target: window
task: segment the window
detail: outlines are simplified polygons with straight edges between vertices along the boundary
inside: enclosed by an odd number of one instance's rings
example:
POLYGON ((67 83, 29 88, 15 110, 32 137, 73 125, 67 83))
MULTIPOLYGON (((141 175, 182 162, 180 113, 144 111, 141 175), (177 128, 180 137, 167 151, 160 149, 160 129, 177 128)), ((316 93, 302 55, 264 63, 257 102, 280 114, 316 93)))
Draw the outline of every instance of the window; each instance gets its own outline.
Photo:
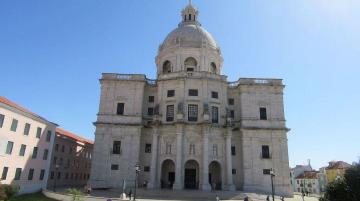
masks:
POLYGON ((2 114, 0 114, 0 128, 2 128, 5 116, 2 114))
POLYGON ((56 155, 53 159, 53 164, 56 164, 57 163, 57 159, 56 155))
POLYGON ((30 126, 32 126, 28 123, 26 123, 24 129, 24 135, 29 135, 30 130, 30 126))
POLYGON ((16 132, 18 121, 19 120, 13 119, 12 122, 10 130, 16 132))
POLYGON ((121 154, 121 141, 113 141, 113 152, 111 153, 116 154, 121 154))
POLYGON ((266 159, 270 158, 269 146, 267 145, 263 145, 262 148, 262 158, 266 158, 266 159))
POLYGON ((45 149, 43 153, 43 160, 47 160, 48 156, 48 149, 45 149))
POLYGON ((230 118, 234 119, 234 110, 230 110, 230 118))
POLYGON ((62 145, 62 150, 61 150, 63 154, 65 151, 65 145, 62 145))
POLYGON ((115 164, 112 164, 111 166, 111 170, 118 170, 119 169, 119 165, 115 164))
POLYGON ((163 64, 163 73, 165 74, 166 73, 170 73, 171 72, 171 68, 172 66, 170 61, 166 60, 163 64))
POLYGON ((16 170, 14 180, 20 180, 21 176, 22 168, 16 168, 16 170))
POLYGON ((187 71, 188 72, 193 72, 194 70, 194 68, 189 68, 188 66, 187 71))
POLYGON ((19 156, 24 156, 25 154, 26 149, 26 145, 22 144, 20 149, 19 156))
POLYGON ((155 102, 154 101, 154 96, 149 96, 148 98, 148 102, 151 103, 155 102))
POLYGON ((59 165, 62 165, 63 163, 63 158, 60 158, 59 163, 59 165))
POLYGON ((236 169, 232 169, 232 174, 235 175, 236 173, 236 169))
POLYGON ((198 106, 193 104, 189 104, 188 107, 188 121, 192 121, 193 122, 197 121, 198 113, 198 106))
POLYGON ((211 98, 218 99, 218 92, 212 91, 211 94, 211 98))
POLYGON ((188 94, 190 96, 198 96, 198 90, 196 89, 189 89, 188 94))
POLYGON ((124 103, 117 103, 117 110, 116 114, 119 115, 123 115, 124 113, 124 103))
POLYGON ((3 167, 3 172, 2 173, 1 180, 6 180, 8 171, 8 167, 3 167))
POLYGON ((148 115, 150 116, 154 115, 154 108, 150 107, 148 109, 148 115))
POLYGON ((49 142, 51 141, 51 137, 52 133, 49 129, 47 132, 46 141, 49 142))
POLYGON ((37 158, 38 147, 34 147, 33 149, 32 158, 35 159, 37 158))
POLYGON ((68 171, 65 175, 65 179, 68 180, 69 176, 69 175, 68 171))
POLYGON ((166 112, 166 121, 169 122, 174 120, 174 105, 167 105, 166 112))
POLYGON ((260 107, 259 111, 260 109, 260 120, 267 120, 267 115, 266 108, 264 107, 260 107))
POLYGON ((54 172, 52 171, 50 175, 50 179, 54 179, 54 172))
POLYGON ((145 147, 145 153, 151 153, 151 144, 146 144, 145 147))
POLYGON ((236 151, 235 146, 231 146, 231 153, 233 156, 236 155, 236 151))
POLYGON ((218 123, 218 107, 212 106, 212 123, 218 123))
POLYGON ((42 129, 43 128, 37 127, 37 129, 36 138, 40 138, 41 137, 42 129))
POLYGON ((57 175, 57 179, 60 179, 61 177, 61 172, 58 172, 57 175))
POLYGON ((57 152, 59 148, 59 144, 56 144, 55 147, 55 151, 57 152))
POLYGON ((6 154, 7 154, 11 155, 14 143, 12 141, 8 141, 6 149, 6 154))
POLYGON ((34 169, 29 169, 28 178, 28 180, 32 180, 33 179, 34 169))
POLYGON ((40 174, 40 175, 39 179, 42 180, 44 179, 45 173, 45 169, 41 169, 40 174))
POLYGON ((263 169, 263 174, 266 175, 270 175, 270 169, 263 169))
POLYGON ((233 98, 229 98, 228 101, 229 106, 230 105, 234 105, 234 99, 233 98))
POLYGON ((167 93, 167 97, 174 97, 175 95, 175 90, 168 90, 167 93))
POLYGON ((148 166, 144 166, 144 172, 150 172, 150 167, 148 166))
POLYGON ((211 71, 212 73, 216 73, 217 72, 217 68, 215 63, 213 62, 211 62, 211 71))
POLYGON ((189 66, 196 67, 197 66, 197 62, 195 58, 191 57, 188 57, 184 62, 185 66, 189 66))

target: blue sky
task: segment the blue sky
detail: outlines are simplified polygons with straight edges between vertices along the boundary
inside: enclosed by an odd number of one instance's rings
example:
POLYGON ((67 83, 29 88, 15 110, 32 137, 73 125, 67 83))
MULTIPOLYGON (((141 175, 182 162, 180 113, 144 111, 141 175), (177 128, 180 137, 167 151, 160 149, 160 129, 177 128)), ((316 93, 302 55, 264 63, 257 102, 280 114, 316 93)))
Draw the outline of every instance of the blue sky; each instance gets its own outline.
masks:
MULTIPOLYGON (((223 74, 227 74, 230 81, 234 81, 241 77, 283 78, 286 85, 284 95, 287 126, 292 129, 288 134, 290 165, 306 163, 307 159, 311 159, 312 165, 317 168, 325 165, 331 160, 357 161, 360 154, 360 132, 357 126, 360 124, 360 85, 359 81, 360 67, 360 1, 341 0, 276 0, 272 1, 260 0, 193 0, 193 4, 199 8, 201 24, 212 34, 221 47, 224 59, 223 74)), ((113 0, 103 1, 99 0, 55 1, 38 0, 26 1, 15 0, 9 1, 0 1, 0 94, 59 124, 64 128, 89 138, 94 139, 94 128, 92 124, 96 119, 99 101, 99 79, 102 72, 131 73, 144 73, 150 78, 155 78, 155 58, 158 46, 170 31, 174 29, 180 21, 180 11, 187 4, 187 0, 113 0)))

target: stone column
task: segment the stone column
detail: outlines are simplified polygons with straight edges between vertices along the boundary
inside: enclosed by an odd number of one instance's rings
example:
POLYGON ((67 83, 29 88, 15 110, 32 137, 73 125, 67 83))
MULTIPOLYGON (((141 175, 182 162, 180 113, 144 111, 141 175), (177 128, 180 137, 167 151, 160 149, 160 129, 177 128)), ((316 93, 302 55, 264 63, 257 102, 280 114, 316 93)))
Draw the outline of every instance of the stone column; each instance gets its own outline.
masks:
POLYGON ((183 149, 182 151, 183 145, 184 126, 182 123, 176 125, 176 155, 175 174, 175 181, 172 188, 178 190, 183 189, 183 159, 182 155, 183 149))
POLYGON ((158 158, 157 160, 158 152, 158 137, 159 135, 157 126, 156 125, 153 129, 152 140, 152 150, 151 155, 152 153, 150 172, 150 181, 148 184, 147 188, 151 189, 156 188, 157 188, 158 184, 157 186, 158 181, 156 179, 157 168, 158 158))
POLYGON ((226 138, 226 174, 227 182, 226 189, 230 191, 235 191, 235 187, 233 183, 232 166, 231 146, 232 129, 233 128, 229 127, 227 128, 227 132, 225 136, 226 138))
POLYGON ((201 189, 204 191, 210 191, 211 189, 211 187, 209 183, 209 164, 208 159, 209 155, 208 148, 208 139, 210 131, 210 129, 208 125, 205 125, 203 131, 203 162, 202 167, 203 165, 202 176, 202 184, 201 189))

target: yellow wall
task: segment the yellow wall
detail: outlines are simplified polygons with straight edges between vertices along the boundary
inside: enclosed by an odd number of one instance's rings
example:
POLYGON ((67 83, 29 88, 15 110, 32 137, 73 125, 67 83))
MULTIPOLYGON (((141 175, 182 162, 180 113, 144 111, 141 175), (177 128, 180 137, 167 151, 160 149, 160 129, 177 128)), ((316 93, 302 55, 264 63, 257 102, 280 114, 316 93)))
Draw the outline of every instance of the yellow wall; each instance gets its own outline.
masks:
POLYGON ((337 176, 343 177, 345 172, 345 169, 327 169, 326 172, 326 174, 328 182, 330 182, 334 181, 337 176))

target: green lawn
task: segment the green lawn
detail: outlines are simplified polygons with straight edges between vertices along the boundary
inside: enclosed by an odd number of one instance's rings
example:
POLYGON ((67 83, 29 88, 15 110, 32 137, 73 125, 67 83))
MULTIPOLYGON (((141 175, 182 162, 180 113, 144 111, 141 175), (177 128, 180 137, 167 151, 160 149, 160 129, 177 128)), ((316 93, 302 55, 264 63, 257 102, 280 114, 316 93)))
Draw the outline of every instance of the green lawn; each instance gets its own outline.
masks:
POLYGON ((11 199, 10 201, 56 201, 56 200, 45 197, 42 193, 36 193, 34 194, 30 194, 18 196, 11 199))

